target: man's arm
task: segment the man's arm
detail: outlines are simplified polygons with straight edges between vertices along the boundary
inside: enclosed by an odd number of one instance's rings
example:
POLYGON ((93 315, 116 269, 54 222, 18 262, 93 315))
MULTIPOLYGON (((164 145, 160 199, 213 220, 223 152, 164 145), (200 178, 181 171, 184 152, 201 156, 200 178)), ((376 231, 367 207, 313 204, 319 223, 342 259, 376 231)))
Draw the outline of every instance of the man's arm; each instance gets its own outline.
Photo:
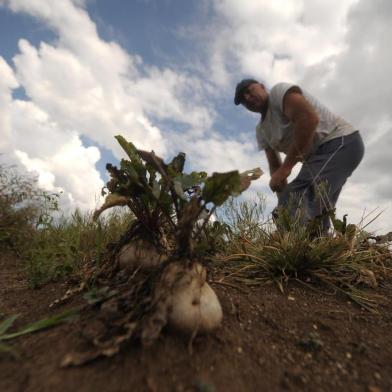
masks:
POLYGON ((303 160, 303 158, 312 146, 314 136, 319 120, 318 115, 302 94, 299 88, 295 87, 286 92, 283 102, 283 111, 285 116, 293 122, 293 141, 291 145, 284 161, 280 168, 273 173, 270 183, 270 188, 276 192, 282 191, 287 182, 287 178, 291 173, 292 169, 298 162, 303 160))
POLYGON ((282 160, 280 154, 276 151, 270 148, 266 148, 265 151, 267 159, 269 166, 270 174, 272 177, 272 174, 282 166, 282 160))
POLYGON ((286 93, 283 102, 283 110, 286 117, 292 121, 293 125, 293 140, 282 166, 291 171, 297 162, 302 161, 303 158, 312 146, 316 128, 319 122, 319 118, 314 109, 301 93, 298 88, 293 88, 286 93))
MULTIPOLYGON (((282 165, 282 161, 280 153, 270 148, 266 148, 265 151, 267 159, 269 165, 269 169, 271 177, 272 177, 275 172, 280 169, 282 165)), ((287 185, 287 180, 284 180, 282 186, 283 184, 283 187, 287 185)))

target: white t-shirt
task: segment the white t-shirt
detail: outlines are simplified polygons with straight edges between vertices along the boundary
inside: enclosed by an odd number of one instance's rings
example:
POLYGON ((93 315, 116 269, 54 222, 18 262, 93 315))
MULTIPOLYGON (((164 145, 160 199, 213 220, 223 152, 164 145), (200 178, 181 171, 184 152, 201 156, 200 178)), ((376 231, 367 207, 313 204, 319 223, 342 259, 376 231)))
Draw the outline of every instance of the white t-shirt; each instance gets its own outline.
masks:
POLYGON ((283 100, 286 93, 290 88, 295 87, 299 88, 306 100, 313 106, 319 117, 319 123, 316 129, 315 145, 319 145, 335 138, 351 134, 357 130, 354 127, 342 118, 334 114, 325 106, 312 96, 298 86, 288 83, 278 83, 269 91, 269 102, 267 112, 264 120, 259 122, 256 127, 256 137, 259 150, 267 149, 267 148, 288 154, 287 153, 293 139, 293 123, 283 114, 283 100))

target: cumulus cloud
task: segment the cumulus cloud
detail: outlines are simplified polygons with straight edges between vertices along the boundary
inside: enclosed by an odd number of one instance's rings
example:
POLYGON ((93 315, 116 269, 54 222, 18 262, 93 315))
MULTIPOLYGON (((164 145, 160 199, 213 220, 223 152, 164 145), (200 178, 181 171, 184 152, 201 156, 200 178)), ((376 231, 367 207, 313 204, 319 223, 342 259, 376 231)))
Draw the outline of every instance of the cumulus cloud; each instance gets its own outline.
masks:
POLYGON ((162 155, 167 154, 167 145, 157 124, 161 120, 169 120, 183 124, 188 128, 204 129, 211 125, 214 112, 198 104, 201 100, 200 82, 187 75, 171 70, 145 66, 140 57, 127 53, 116 43, 102 40, 81 1, 61 0, 54 2, 15 0, 2 0, 0 5, 9 7, 12 11, 25 13, 39 20, 57 34, 57 40, 51 43, 41 42, 37 48, 23 38, 19 42, 19 51, 13 59, 13 68, 1 58, 0 65, 1 80, 0 87, 2 138, 2 149, 29 170, 34 170, 38 173, 41 185, 54 189, 63 189, 67 199, 82 207, 92 206, 96 194, 103 183, 95 167, 99 155, 95 149, 84 147, 79 139, 82 135, 111 150, 119 158, 124 155, 112 136, 120 133, 140 148, 151 149, 162 155), (12 100, 12 89, 22 86, 29 100, 12 100))
MULTIPOLYGON (((49 118, 48 114, 31 102, 12 99, 11 90, 18 85, 14 83, 9 83, 8 93, 4 85, 0 89, 0 94, 3 105, 1 111, 0 119, 2 123, 2 152, 8 154, 1 156, 2 160, 7 160, 7 163, 14 163, 18 164, 27 171, 35 173, 38 178, 38 185, 46 190, 54 192, 64 192, 62 203, 63 207, 73 208, 77 206, 83 209, 90 209, 96 206, 94 195, 98 194, 99 190, 103 185, 99 172, 94 167, 100 156, 100 151, 94 147, 85 148, 76 132, 60 129, 57 123, 49 118)), ((4 60, 0 58, 0 63, 4 67, 4 60)), ((12 71, 8 66, 9 75, 12 76, 12 71)), ((11 76, 8 81, 14 81, 11 76)))
POLYGON ((246 0, 240 2, 233 0, 210 0, 218 16, 218 23, 211 27, 213 34, 209 34, 215 37, 210 46, 212 60, 210 64, 216 82, 225 85, 233 82, 233 73, 250 75, 266 81, 271 84, 284 80, 298 80, 306 71, 306 67, 334 54, 340 53, 344 47, 342 38, 345 32, 345 19, 348 9, 356 0, 350 0, 326 2, 321 0, 315 1, 306 0, 302 1, 292 0, 271 1, 265 0, 258 1, 246 0))

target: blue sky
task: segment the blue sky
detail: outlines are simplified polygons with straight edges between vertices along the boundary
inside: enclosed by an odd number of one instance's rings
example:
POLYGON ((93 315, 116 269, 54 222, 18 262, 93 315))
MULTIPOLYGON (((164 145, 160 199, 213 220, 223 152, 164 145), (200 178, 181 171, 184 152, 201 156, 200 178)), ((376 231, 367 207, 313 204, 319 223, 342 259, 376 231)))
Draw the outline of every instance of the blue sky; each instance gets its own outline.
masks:
MULTIPOLYGON (((139 0, 128 2, 117 0, 94 0, 86 2, 86 9, 96 25, 100 37, 104 40, 118 42, 126 51, 141 56, 143 62, 152 66, 181 68, 183 64, 192 62, 193 57, 197 62, 201 52, 195 53, 195 46, 203 47, 203 42, 199 42, 191 34, 187 34, 186 28, 203 28, 213 16, 210 5, 205 2, 189 0, 185 2, 179 0, 149 1, 139 0)), ((40 23, 37 19, 23 13, 15 13, 4 7, 0 13, 0 45, 2 49, 1 55, 11 64, 12 58, 18 51, 18 42, 20 38, 26 39, 36 47, 42 42, 55 43, 58 36, 44 24, 40 23)), ((239 127, 246 128, 252 132, 254 121, 243 111, 233 112, 232 94, 217 98, 211 98, 211 104, 219 104, 220 110, 214 124, 215 128, 225 135, 231 136, 235 135, 239 127)), ((85 146, 97 146, 101 153, 101 158, 96 165, 103 178, 107 178, 105 167, 106 162, 117 162, 116 158, 111 151, 98 143, 92 138, 81 135, 81 140, 85 146)), ((163 129, 181 132, 185 127, 175 121, 155 119, 156 123, 163 129)), ((13 90, 13 97, 21 99, 27 99, 23 87, 13 90)))
MULTIPOLYGON (((209 0, 191 1, 169 0, 136 0, 127 2, 118 0, 0 0, 0 151, 6 154, 7 159, 38 175, 40 185, 50 190, 64 190, 64 206, 90 209, 96 205, 100 188, 106 180, 104 166, 107 161, 114 162, 123 156, 113 136, 120 133, 142 148, 152 149, 167 158, 179 151, 187 152, 190 169, 207 171, 244 170, 259 166, 268 173, 268 167, 263 153, 257 151, 254 132, 258 117, 232 104, 235 83, 246 76, 265 81, 268 87, 282 80, 299 84, 361 130, 367 146, 366 159, 346 186, 340 200, 338 211, 342 214, 348 212, 353 221, 360 221, 364 208, 385 208, 388 219, 392 218, 391 207, 392 185, 384 168, 391 164, 388 146, 392 121, 388 102, 392 101, 392 94, 386 83, 392 63, 392 58, 386 38, 392 34, 387 15, 392 16, 391 4, 386 0, 332 0, 328 3, 322 0, 209 0)), ((276 204, 275 196, 268 189, 269 177, 267 173, 246 193, 251 199, 257 191, 265 194, 269 210, 276 204)))
POLYGON ((206 15, 200 1, 182 1, 178 0, 154 1, 145 1, 139 0, 128 2, 117 0, 110 1, 99 0, 88 3, 88 9, 92 19, 96 22, 100 33, 104 39, 117 41, 127 50, 142 56, 145 62, 152 64, 176 62, 182 57, 190 56, 192 48, 186 41, 179 38, 176 30, 184 26, 194 23, 194 20, 206 15))

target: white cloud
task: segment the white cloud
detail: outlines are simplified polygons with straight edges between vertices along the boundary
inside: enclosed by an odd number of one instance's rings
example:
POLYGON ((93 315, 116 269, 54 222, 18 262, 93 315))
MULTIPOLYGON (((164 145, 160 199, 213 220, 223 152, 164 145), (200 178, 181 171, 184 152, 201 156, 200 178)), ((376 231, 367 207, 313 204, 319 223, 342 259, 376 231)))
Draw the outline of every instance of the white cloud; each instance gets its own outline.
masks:
POLYGON ((26 13, 38 19, 57 34, 57 41, 50 43, 41 42, 37 48, 25 39, 19 40, 19 51, 13 59, 14 71, 2 58, 0 64, 1 77, 0 88, 2 133, 1 142, 5 152, 19 160, 28 170, 33 169, 38 172, 41 185, 51 189, 64 189, 68 200, 79 206, 91 207, 102 184, 95 165, 99 157, 95 149, 83 147, 79 135, 84 135, 113 151, 118 158, 123 156, 123 152, 112 136, 120 133, 141 148, 155 150, 158 154, 166 155, 167 145, 160 130, 152 121, 169 119, 181 123, 190 128, 204 129, 212 124, 213 110, 201 106, 201 88, 198 80, 172 70, 144 66, 140 57, 129 54, 114 42, 106 42, 99 37, 95 26, 80 1, 60 0, 53 2, 10 0, 1 2, 13 11, 26 13), (12 100, 11 91, 20 85, 24 88, 28 101, 12 100))
POLYGON ((246 0, 240 2, 233 0, 211 0, 219 17, 219 23, 212 28, 216 37, 210 45, 210 49, 213 55, 211 65, 213 75, 219 75, 215 80, 219 83, 228 83, 233 81, 233 71, 237 73, 237 80, 242 75, 252 75, 271 84, 284 80, 296 80, 306 71, 305 67, 315 63, 331 55, 340 53, 344 48, 342 41, 345 30, 345 19, 348 9, 356 0, 351 0, 326 2, 321 0, 315 1, 282 0, 278 1, 272 1, 264 0, 260 1, 246 0))
POLYGON ((100 151, 95 147, 91 147, 85 148, 77 135, 73 135, 66 144, 64 144, 55 152, 48 157, 38 158, 32 158, 25 152, 18 150, 14 151, 16 155, 27 170, 38 174, 38 185, 44 189, 56 192, 62 192, 67 189, 65 196, 68 200, 68 206, 75 204, 84 210, 96 207, 95 202, 99 196, 99 190, 104 185, 99 173, 94 167, 95 163, 100 159, 100 151), (61 184, 61 187, 55 185, 57 183, 61 184), (90 196, 96 195, 95 199, 90 196))

